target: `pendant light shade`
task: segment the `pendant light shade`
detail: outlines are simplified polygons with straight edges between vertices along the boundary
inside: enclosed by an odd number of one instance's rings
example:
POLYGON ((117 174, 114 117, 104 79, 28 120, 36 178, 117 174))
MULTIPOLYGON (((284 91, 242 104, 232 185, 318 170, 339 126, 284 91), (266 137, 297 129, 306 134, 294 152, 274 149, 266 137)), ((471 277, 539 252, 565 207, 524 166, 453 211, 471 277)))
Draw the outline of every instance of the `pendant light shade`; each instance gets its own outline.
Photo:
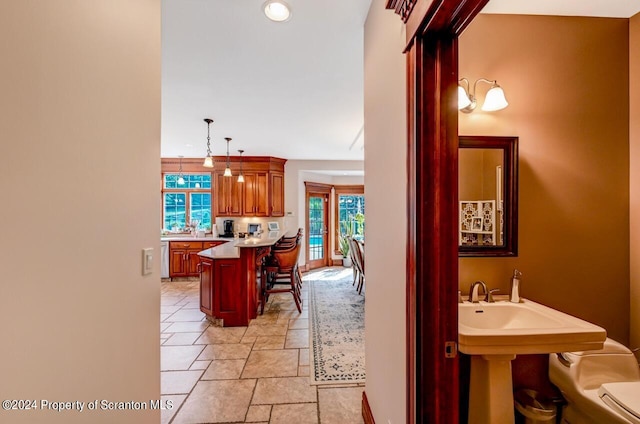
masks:
POLYGON ((229 143, 232 139, 228 137, 225 138, 225 139, 227 143, 227 150, 226 167, 223 176, 227 177, 231 177, 232 175, 230 167, 229 147, 229 143))
POLYGON ((237 181, 239 183, 243 183, 245 182, 242 169, 242 155, 244 151, 245 150, 240 149, 238 151, 240 155, 240 168, 239 175, 237 181))
POLYGON ((179 156, 180 161, 179 164, 179 173, 177 181, 178 186, 179 185, 184 185, 185 183, 184 176, 183 178, 182 164, 182 160, 183 156, 179 156))
POLYGON ((206 118, 204 120, 207 124, 207 155, 204 161, 203 166, 208 168, 212 168, 214 167, 213 160, 211 156, 210 141, 210 125, 213 121, 212 119, 206 118))

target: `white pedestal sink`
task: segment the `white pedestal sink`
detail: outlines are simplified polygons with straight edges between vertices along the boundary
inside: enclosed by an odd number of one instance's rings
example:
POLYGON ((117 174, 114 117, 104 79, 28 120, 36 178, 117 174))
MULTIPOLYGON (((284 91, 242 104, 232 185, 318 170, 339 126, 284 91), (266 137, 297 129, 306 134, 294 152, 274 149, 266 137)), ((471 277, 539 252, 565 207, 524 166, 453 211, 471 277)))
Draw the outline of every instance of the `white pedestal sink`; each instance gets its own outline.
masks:
POLYGON ((471 370, 469 404, 469 424, 514 424, 514 412, 511 370, 511 361, 519 354, 533 354, 601 349, 606 338, 606 330, 588 322, 523 298, 521 303, 512 303, 505 301, 472 303, 466 302, 459 304, 459 351, 471 355, 471 370))

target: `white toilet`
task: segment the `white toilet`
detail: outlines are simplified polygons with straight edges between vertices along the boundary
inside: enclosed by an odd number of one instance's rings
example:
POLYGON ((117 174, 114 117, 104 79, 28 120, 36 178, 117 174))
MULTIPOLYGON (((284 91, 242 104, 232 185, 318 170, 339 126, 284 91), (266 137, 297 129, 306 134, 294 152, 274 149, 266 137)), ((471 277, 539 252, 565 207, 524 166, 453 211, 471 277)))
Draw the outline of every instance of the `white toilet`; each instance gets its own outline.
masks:
POLYGON ((640 370, 634 354, 623 345, 611 339, 606 339, 602 350, 550 354, 549 375, 551 382, 559 388, 568 403, 563 409, 562 424, 640 424, 640 370))

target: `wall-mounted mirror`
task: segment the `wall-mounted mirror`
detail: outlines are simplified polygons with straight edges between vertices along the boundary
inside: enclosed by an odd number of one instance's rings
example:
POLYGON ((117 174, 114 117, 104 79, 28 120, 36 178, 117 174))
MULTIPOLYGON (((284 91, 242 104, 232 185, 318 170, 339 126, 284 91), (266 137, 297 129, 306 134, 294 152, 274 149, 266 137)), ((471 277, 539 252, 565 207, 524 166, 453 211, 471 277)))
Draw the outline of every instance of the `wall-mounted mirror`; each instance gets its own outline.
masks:
POLYGON ((518 190, 518 137, 470 136, 459 136, 459 256, 470 257, 480 257, 517 256, 518 190))

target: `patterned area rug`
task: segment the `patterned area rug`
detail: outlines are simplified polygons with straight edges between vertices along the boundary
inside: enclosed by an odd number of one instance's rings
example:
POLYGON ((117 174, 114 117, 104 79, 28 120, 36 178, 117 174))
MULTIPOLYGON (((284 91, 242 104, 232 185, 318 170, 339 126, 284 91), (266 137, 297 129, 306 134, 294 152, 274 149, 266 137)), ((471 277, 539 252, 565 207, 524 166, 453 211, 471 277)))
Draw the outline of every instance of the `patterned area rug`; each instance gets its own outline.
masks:
POLYGON ((311 384, 365 383, 364 307, 364 296, 358 294, 356 288, 352 286, 353 276, 351 268, 330 268, 310 274, 307 283, 309 288, 311 384))

